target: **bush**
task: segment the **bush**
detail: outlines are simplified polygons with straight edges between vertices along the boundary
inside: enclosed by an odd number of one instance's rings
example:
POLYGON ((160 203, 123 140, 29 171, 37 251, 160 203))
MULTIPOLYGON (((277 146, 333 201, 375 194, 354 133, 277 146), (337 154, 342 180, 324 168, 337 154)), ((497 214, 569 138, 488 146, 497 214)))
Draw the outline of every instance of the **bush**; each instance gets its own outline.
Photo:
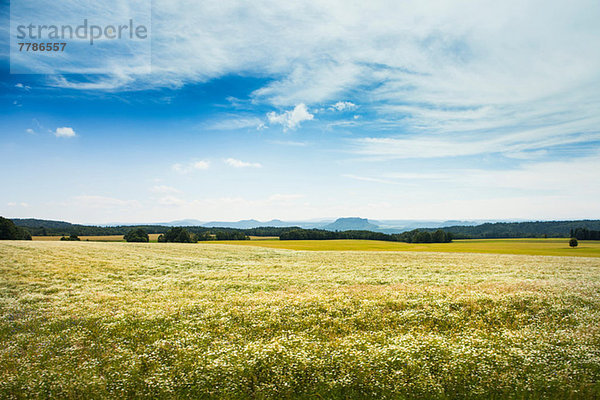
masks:
POLYGON ((63 241, 79 241, 81 240, 76 234, 72 234, 68 237, 67 237, 63 235, 60 240, 63 241))
POLYGON ((128 232, 124 235, 124 239, 128 242, 149 242, 149 237, 146 231, 145 230, 141 228, 137 228, 128 232))
POLYGON ((25 228, 18 227, 9 219, 4 218, 0 216, 0 240, 31 240, 31 235, 25 228))
POLYGON ((189 233, 186 229, 179 227, 175 227, 168 230, 164 235, 160 235, 158 239, 159 242, 166 242, 187 243, 193 243, 197 242, 195 235, 189 233))
POLYGON ((573 248, 577 247, 578 246, 578 242, 576 238, 571 238, 569 242, 569 246, 573 248))

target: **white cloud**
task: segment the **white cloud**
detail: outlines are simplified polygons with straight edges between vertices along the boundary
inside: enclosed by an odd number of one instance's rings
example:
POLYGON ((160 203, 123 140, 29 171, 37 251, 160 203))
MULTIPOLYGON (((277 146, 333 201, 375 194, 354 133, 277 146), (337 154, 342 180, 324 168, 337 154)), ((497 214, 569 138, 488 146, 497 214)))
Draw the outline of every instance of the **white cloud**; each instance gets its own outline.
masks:
POLYGON ((242 117, 230 116, 225 118, 215 121, 210 122, 206 124, 205 129, 214 130, 226 130, 224 131, 231 130, 245 129, 247 128, 260 129, 264 126, 264 122, 260 118, 254 117, 242 117))
POLYGON ((344 111, 349 111, 354 110, 358 107, 353 103, 348 101, 339 101, 331 106, 330 108, 331 110, 344 111))
POLYGON ((29 207, 29 204, 25 202, 18 202, 20 203, 14 202, 8 202, 7 205, 9 207, 20 207, 25 208, 29 207))
POLYGON ((301 194, 287 193, 276 193, 267 197, 253 198, 247 198, 240 196, 225 196, 217 197, 199 198, 188 200, 174 196, 164 196, 156 202, 158 206, 157 211, 162 211, 165 207, 177 211, 177 214, 173 214, 173 219, 184 218, 190 218, 190 216, 198 216, 205 220, 213 220, 217 219, 228 220, 233 220, 253 218, 260 218, 269 219, 284 213, 289 213, 290 207, 297 210, 298 200, 305 196, 301 194))
POLYGON ((151 192, 161 194, 172 194, 181 193, 181 191, 175 188, 165 185, 154 185, 150 190, 151 192))
POLYGON ((23 84, 22 83, 18 83, 14 85, 16 86, 15 87, 20 89, 29 90, 31 89, 31 87, 23 84))
POLYGON ((295 141, 286 141, 274 140, 270 140, 269 143, 287 146, 304 147, 308 145, 308 143, 307 142, 295 141))
POLYGON ((184 164, 180 163, 173 164, 172 167, 173 170, 179 173, 186 174, 198 170, 207 170, 210 166, 210 161, 199 160, 201 161, 195 161, 184 164))
POLYGON ((229 165, 236 168, 260 168, 263 166, 259 163, 246 162, 236 159, 232 158, 228 158, 224 161, 229 165))
POLYGON ((68 138, 75 137, 76 135, 75 131, 70 127, 60 127, 55 129, 54 135, 57 137, 61 137, 68 138))
POLYGON ((457 189, 463 189, 477 192, 482 194, 489 193, 497 194, 499 189, 512 189, 520 192, 533 191, 540 195, 567 195, 579 194, 575 197, 590 198, 597 198, 600 194, 600 185, 589 185, 597 180, 597 172, 600 168, 600 153, 574 160, 548 161, 528 161, 509 169, 445 168, 443 172, 387 172, 375 177, 366 176, 344 175, 349 178, 386 184, 406 184, 409 180, 413 184, 430 191, 435 185, 438 189, 443 185, 457 189))
MULTIPOLYGON (((517 129, 513 132, 501 134, 489 134, 483 137, 473 138, 473 134, 441 135, 424 134, 393 137, 369 137, 352 140, 353 147, 352 151, 358 154, 373 156, 384 159, 423 158, 433 158, 467 156, 482 154, 500 153, 512 158, 522 158, 527 155, 531 157, 539 157, 546 153, 542 150, 548 147, 564 145, 570 145, 596 141, 600 140, 600 131, 586 130, 585 121, 576 121, 572 123, 529 129, 517 129)), ((593 119, 600 123, 600 117, 593 119)))
POLYGON ((267 114, 267 118, 270 124, 279 124, 283 126, 284 130, 291 129, 295 129, 304 121, 312 120, 314 116, 308 110, 305 104, 301 103, 296 105, 293 110, 284 112, 279 114, 275 112, 270 112, 267 114))
POLYGON ((187 205, 188 203, 184 200, 174 196, 167 196, 163 197, 158 200, 158 204, 169 207, 179 207, 187 205))
MULTIPOLYGON (((490 0, 449 2, 410 0, 399 2, 379 1, 352 3, 337 1, 307 1, 300 4, 259 0, 251 5, 241 2, 208 5, 190 0, 176 2, 158 0, 153 3, 154 14, 152 34, 154 59, 151 75, 128 69, 126 63, 113 66, 114 74, 97 81, 73 83, 60 76, 53 82, 58 86, 90 90, 136 89, 153 86, 178 87, 190 82, 202 82, 232 74, 267 77, 269 83, 253 92, 250 100, 287 108, 299 104, 321 106, 348 96, 361 97, 361 109, 377 111, 374 128, 399 129, 409 133, 430 133, 487 135, 513 133, 523 126, 532 128, 577 121, 586 129, 599 126, 593 117, 600 103, 600 32, 598 3, 590 0, 558 1, 499 2, 490 0)), ((269 120, 291 130, 301 122, 285 114, 271 113, 269 120)), ((232 121, 243 126, 256 121, 232 121)))
POLYGON ((29 128, 25 130, 27 131, 26 132, 29 134, 35 134, 35 131, 33 129, 29 128))
POLYGON ((268 202, 272 202, 283 203, 290 202, 294 200, 299 199, 304 197, 304 195, 298 194, 278 194, 280 193, 272 195, 267 199, 268 202))
POLYGON ((114 207, 125 208, 136 208, 140 207, 139 201, 135 200, 124 200, 116 198, 109 197, 96 195, 79 195, 81 196, 76 196, 70 201, 66 204, 75 205, 80 207, 99 208, 107 208, 109 209, 114 207))
POLYGON ((113 75, 105 76, 95 81, 79 82, 70 81, 61 75, 55 76, 51 76, 48 81, 49 86, 69 89, 86 90, 93 90, 112 91, 125 88, 129 84, 135 82, 135 75, 128 75, 118 69, 121 67, 115 66, 115 72, 113 75))

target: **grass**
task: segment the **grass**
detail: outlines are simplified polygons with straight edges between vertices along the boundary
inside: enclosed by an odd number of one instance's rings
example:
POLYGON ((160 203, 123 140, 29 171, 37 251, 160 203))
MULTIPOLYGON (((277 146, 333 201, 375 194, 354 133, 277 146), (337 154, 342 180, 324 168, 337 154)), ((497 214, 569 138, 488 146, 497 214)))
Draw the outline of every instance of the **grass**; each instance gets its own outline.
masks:
POLYGON ((450 243, 421 243, 417 244, 398 242, 391 242, 367 240, 296 240, 284 241, 274 240, 252 241, 230 241, 210 242, 208 243, 241 245, 283 249, 313 251, 407 251, 430 252, 467 253, 520 254, 525 255, 577 256, 584 257, 600 257, 600 241, 579 241, 578 248, 570 248, 568 244, 569 239, 562 238, 560 239, 502 239, 456 240, 450 243))
POLYGON ((597 398, 600 393, 600 262, 598 258, 423 252, 294 251, 241 245, 197 244, 143 244, 123 243, 34 241, 0 243, 0 398, 378 398, 480 398, 597 398))
MULTIPOLYGON (((569 238, 534 239, 490 239, 456 240, 451 243, 428 243, 415 244, 367 240, 301 240, 279 241, 277 237, 263 237, 251 236, 251 241, 211 241, 205 243, 212 244, 223 244, 253 246, 282 249, 313 251, 406 251, 429 252, 470 253, 539 255, 589 257, 600 257, 600 241, 579 241, 578 248, 570 248, 568 244, 569 238)), ((122 234, 109 236, 80 236, 82 241, 124 241, 122 234)), ((33 241, 52 241, 59 240, 61 236, 34 236, 33 241)), ((150 242, 156 242, 160 234, 149 234, 150 242)))
MULTIPOLYGON (((111 242, 124 242, 124 235, 97 235, 95 236, 78 236, 83 241, 88 241, 111 242)), ((61 238, 61 236, 33 236, 31 240, 38 241, 59 241, 61 238)), ((158 236, 161 234, 148 234, 150 242, 157 242, 158 236)))

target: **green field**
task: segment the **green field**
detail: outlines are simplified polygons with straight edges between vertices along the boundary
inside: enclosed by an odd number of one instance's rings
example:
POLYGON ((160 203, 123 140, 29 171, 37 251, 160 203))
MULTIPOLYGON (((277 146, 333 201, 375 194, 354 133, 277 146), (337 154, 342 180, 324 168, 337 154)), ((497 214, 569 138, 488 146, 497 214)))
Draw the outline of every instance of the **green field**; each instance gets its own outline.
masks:
MULTIPOLYGON (((523 398, 570 399, 599 398, 600 389, 600 258, 460 253, 348 251, 298 251, 241 245, 39 241, 2 242, 0 251, 0 398, 312 398, 471 398, 478 399, 523 398)), ((403 244, 375 242, 383 247, 403 244)), ((271 241, 278 245, 301 245, 271 241)), ((440 245, 423 246, 429 251, 440 245)))
MULTIPOLYGON (((456 240, 450 243, 422 243, 416 244, 400 242, 392 242, 368 240, 299 240, 281 241, 276 237, 261 237, 253 236, 250 241, 216 241, 204 242, 210 244, 224 244, 239 245, 296 250, 321 251, 402 251, 466 253, 483 253, 508 254, 567 256, 588 257, 600 257, 600 241, 579 241, 578 248, 570 248, 568 244, 569 238, 534 239, 486 239, 456 240)), ((111 236, 81 236, 81 241, 125 241, 121 235, 111 236)), ((61 236, 33 236, 34 241, 54 241, 59 240, 61 236)), ((150 242, 156 242, 159 234, 150 234, 150 242)))
POLYGON ((511 254, 567 256, 600 257, 600 241, 579 241, 578 248, 570 248, 568 244, 569 239, 565 238, 558 239, 486 239, 456 240, 450 243, 420 243, 416 244, 399 242, 391 242, 367 240, 295 240, 285 241, 273 240, 251 241, 231 241, 209 242, 213 243, 243 245, 296 250, 321 251, 407 251, 430 252, 451 252, 511 254))

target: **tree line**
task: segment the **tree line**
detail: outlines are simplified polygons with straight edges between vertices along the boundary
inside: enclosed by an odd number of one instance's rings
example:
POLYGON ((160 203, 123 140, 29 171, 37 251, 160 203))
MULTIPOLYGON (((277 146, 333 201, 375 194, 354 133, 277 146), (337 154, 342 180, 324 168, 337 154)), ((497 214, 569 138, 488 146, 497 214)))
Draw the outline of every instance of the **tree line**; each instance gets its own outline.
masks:
POLYGON ((542 238, 546 237, 555 238, 563 238, 568 236, 570 231, 578 229, 600 230, 600 220, 579 220, 575 221, 546 221, 524 222, 510 222, 486 223, 474 226, 455 226, 442 228, 444 231, 452 233, 455 239, 474 239, 497 238, 542 238))
MULTIPOLYGON (((487 223, 475 226, 456 226, 440 228, 441 230, 451 234, 453 239, 506 238, 566 237, 576 234, 581 241, 585 237, 596 237, 594 232, 600 231, 600 220, 580 220, 578 221, 551 221, 500 223, 487 223), (585 230, 591 232, 586 235, 585 230)), ((87 236, 124 235, 133 230, 142 229, 148 234, 160 234, 164 235, 173 227, 160 225, 129 225, 105 227, 72 224, 61 221, 53 221, 34 219, 13 219, 18 231, 17 237, 36 236, 64 236, 68 237, 72 235, 87 236)), ((289 236, 289 232, 296 231, 313 231, 309 229, 304 229, 297 227, 260 227, 247 229, 194 226, 184 227, 191 234, 196 235, 197 241, 214 240, 243 240, 248 236, 289 236)), ((371 240, 404 241, 413 241, 424 242, 428 241, 427 234, 423 233, 417 239, 416 232, 426 232, 433 236, 438 229, 422 229, 408 232, 387 234, 382 232, 372 231, 363 231, 368 233, 344 234, 371 240)), ((345 235, 339 232, 317 229, 320 233, 310 233, 316 238, 338 238, 345 235)), ((440 238, 431 238, 431 242, 438 242, 440 238)), ((296 232, 295 236, 305 236, 296 232)))
POLYGON ((360 230, 338 231, 332 231, 317 229, 305 229, 297 228, 283 233, 279 236, 280 240, 324 240, 347 239, 372 240, 389 241, 413 243, 446 243, 452 241, 452 234, 439 229, 433 232, 422 230, 416 230, 395 234, 389 234, 378 232, 360 230))
MULTIPOLYGON (((34 219, 14 219, 13 222, 18 226, 25 229, 33 236, 68 236, 72 235, 85 236, 97 236, 124 235, 133 230, 142 229, 148 234, 165 234, 173 227, 160 225, 133 225, 111 226, 107 227, 73 224, 61 221, 54 221, 34 219)), ((185 228, 190 234, 192 233, 198 236, 198 240, 239 240, 246 236, 278 236, 282 233, 296 227, 261 227, 245 229, 218 227, 190 226, 185 228)))
POLYGON ((600 240, 600 230, 591 230, 584 228, 577 228, 575 229, 571 229, 570 233, 570 237, 579 240, 600 240))
POLYGON ((220 240, 249 240, 249 237, 244 232, 231 230, 221 230, 221 229, 213 231, 209 230, 199 232, 189 231, 185 228, 179 227, 173 227, 164 234, 161 234, 158 238, 158 242, 169 243, 169 242, 186 243, 195 243, 199 241, 220 240))
POLYGON ((32 238, 30 233, 25 229, 21 227, 16 226, 11 220, 6 218, 0 217, 0 240, 31 240, 32 238))

